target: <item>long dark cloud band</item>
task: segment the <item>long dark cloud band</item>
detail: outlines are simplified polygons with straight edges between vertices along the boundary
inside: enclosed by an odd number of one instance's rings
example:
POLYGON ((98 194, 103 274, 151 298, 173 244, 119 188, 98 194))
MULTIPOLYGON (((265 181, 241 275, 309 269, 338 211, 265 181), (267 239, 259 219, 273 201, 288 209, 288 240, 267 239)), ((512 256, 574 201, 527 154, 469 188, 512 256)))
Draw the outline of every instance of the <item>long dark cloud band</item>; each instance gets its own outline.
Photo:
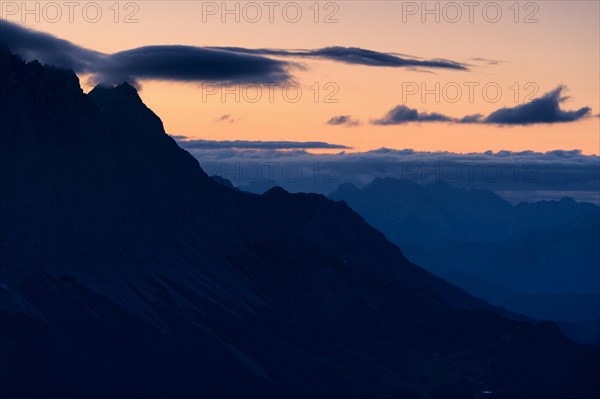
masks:
POLYGON ((248 49, 237 47, 213 47, 216 49, 223 49, 236 52, 245 53, 286 57, 315 58, 325 59, 349 64, 370 66, 387 67, 418 68, 436 68, 468 71, 468 65, 450 60, 443 59, 423 60, 399 56, 395 54, 378 52, 371 50, 354 47, 333 46, 320 49, 312 50, 287 50, 265 49, 248 49))
POLYGON ((291 61, 282 60, 281 57, 310 58, 324 59, 348 64, 383 67, 467 70, 467 65, 448 60, 423 60, 358 48, 334 47, 312 50, 249 49, 237 47, 205 47, 174 45, 146 46, 111 54, 106 54, 85 48, 46 33, 35 31, 4 20, 0 24, 0 45, 7 47, 27 60, 36 59, 42 62, 71 69, 78 73, 86 73, 93 74, 99 83, 119 83, 123 81, 134 83, 140 79, 152 79, 191 82, 252 83, 281 83, 291 80, 290 69, 298 65, 291 61))
POLYGON ((6 21, 0 21, 0 44, 27 59, 37 59, 45 63, 71 69, 78 73, 89 73, 95 75, 96 80, 105 83, 119 83, 125 81, 133 83, 140 79, 152 79, 188 82, 259 83, 273 83, 287 81, 291 77, 288 71, 289 63, 259 55, 232 52, 222 49, 175 45, 155 46, 146 46, 112 54, 105 54, 78 46, 70 42, 45 33, 34 31, 6 21))

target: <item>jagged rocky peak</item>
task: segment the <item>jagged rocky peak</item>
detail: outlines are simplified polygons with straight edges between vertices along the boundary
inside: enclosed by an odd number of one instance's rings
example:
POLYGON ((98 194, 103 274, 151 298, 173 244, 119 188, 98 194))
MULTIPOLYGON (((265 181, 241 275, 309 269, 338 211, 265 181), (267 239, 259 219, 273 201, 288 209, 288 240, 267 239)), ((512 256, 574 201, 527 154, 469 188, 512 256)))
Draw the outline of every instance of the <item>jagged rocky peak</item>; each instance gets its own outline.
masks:
POLYGON ((34 60, 27 62, 19 56, 12 53, 5 47, 0 46, 0 84, 2 84, 4 90, 8 89, 7 85, 13 85, 18 84, 33 93, 37 93, 40 98, 44 97, 57 97, 65 94, 72 95, 83 95, 78 76, 72 70, 55 67, 51 65, 44 65, 38 61, 34 60))
POLYGON ((66 140, 86 141, 97 129, 89 116, 93 111, 80 86, 78 76, 72 71, 41 64, 37 61, 26 62, 5 48, 0 51, 0 152, 5 152, 15 159, 29 158, 32 162, 37 157, 49 157, 48 147, 66 140))
POLYGON ((109 122, 113 131, 116 128, 122 130, 126 130, 129 136, 141 136, 135 132, 143 132, 145 136, 151 133, 163 136, 165 132, 162 122, 158 116, 144 104, 136 88, 127 82, 124 82, 115 86, 103 84, 97 85, 87 96, 97 106, 104 116, 109 122))
POLYGON ((115 103, 133 105, 143 103, 136 88, 127 82, 122 83, 114 86, 101 83, 94 88, 88 95, 88 96, 101 105, 105 105, 107 103, 115 103))
MULTIPOLYGON (((48 107, 48 102, 57 101, 63 103, 67 100, 84 102, 85 95, 81 87, 79 78, 73 70, 61 68, 47 64, 43 64, 36 60, 26 61, 20 56, 11 52, 7 47, 0 45, 0 86, 2 90, 1 96, 6 100, 3 104, 7 104, 18 90, 23 98, 23 88, 29 98, 35 98, 37 102, 42 101, 40 105, 48 107)), ((125 82, 115 86, 101 84, 96 87, 86 96, 101 107, 116 103, 122 108, 124 104, 131 107, 144 105, 138 93, 137 89, 128 83, 125 82)))
POLYGON ((6 47, 0 44, 0 77, 7 75, 10 72, 14 72, 15 68, 19 65, 25 65, 25 63, 19 56, 15 55, 6 47))
POLYGON ((87 95, 83 92, 78 77, 73 71, 42 64, 37 61, 27 62, 4 47, 0 53, 0 151, 42 170, 60 168, 81 170, 87 168, 98 169, 97 165, 111 165, 123 174, 136 174, 138 180, 153 180, 153 186, 166 181, 188 181, 190 185, 196 184, 196 179, 206 179, 206 176, 192 156, 177 146, 174 140, 166 134, 161 119, 143 103, 135 87, 127 83, 122 83, 116 86, 99 85, 87 95))

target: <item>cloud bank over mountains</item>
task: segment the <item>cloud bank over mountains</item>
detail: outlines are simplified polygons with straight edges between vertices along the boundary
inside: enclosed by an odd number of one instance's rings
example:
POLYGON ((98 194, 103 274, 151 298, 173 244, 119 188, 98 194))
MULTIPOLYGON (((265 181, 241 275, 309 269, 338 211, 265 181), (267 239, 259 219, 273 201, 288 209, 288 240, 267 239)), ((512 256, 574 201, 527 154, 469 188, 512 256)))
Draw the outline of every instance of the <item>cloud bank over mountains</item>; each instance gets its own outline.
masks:
POLYGON ((301 142, 241 142, 185 140, 179 139, 179 144, 194 155, 208 174, 221 176, 232 181, 234 185, 258 192, 279 185, 292 192, 314 192, 327 194, 335 190, 339 184, 349 182, 361 187, 369 183, 376 177, 391 177, 425 183, 441 180, 462 187, 485 188, 498 193, 511 202, 534 201, 545 199, 559 199, 567 195, 577 200, 600 204, 598 189, 600 182, 600 157, 593 155, 584 155, 578 150, 558 150, 545 152, 523 151, 504 151, 476 153, 428 152, 409 149, 397 150, 385 148, 363 152, 342 151, 328 154, 314 154, 306 151, 310 149, 337 148, 335 144, 320 143, 313 145, 301 142))

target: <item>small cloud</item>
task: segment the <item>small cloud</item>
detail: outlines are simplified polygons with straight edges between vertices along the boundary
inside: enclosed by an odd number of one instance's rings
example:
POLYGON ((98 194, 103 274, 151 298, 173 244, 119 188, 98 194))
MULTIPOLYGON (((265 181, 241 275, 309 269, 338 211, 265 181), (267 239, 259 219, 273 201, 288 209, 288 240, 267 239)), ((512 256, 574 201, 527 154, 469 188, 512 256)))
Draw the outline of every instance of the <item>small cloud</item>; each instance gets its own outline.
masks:
POLYGON ((561 110, 560 104, 569 98, 561 95, 565 86, 560 86, 550 92, 545 94, 541 97, 533 100, 531 102, 510 108, 502 108, 490 114, 483 122, 490 124, 513 125, 547 124, 572 122, 582 119, 590 114, 591 108, 585 107, 572 111, 561 110))
POLYGON ((352 116, 346 115, 339 115, 333 117, 326 122, 326 123, 330 125, 337 126, 341 125, 349 127, 354 127, 360 125, 360 121, 351 117, 352 116))
POLYGON ((483 58, 479 58, 471 58, 472 61, 477 61, 475 62, 483 63, 489 65, 497 65, 505 62, 503 61, 498 60, 483 58))
POLYGON ((468 115, 456 120, 456 123, 468 124, 473 123, 480 123, 482 119, 484 116, 481 114, 475 114, 471 115, 468 115))
POLYGON ((410 108, 404 105, 398 105, 387 113, 384 117, 372 121, 371 123, 375 125, 396 125, 414 122, 452 122, 456 120, 443 114, 420 112, 415 109, 410 108))
POLYGON ((235 118, 230 114, 225 114, 217 118, 215 118, 215 122, 222 122, 229 123, 233 123, 239 120, 240 119, 235 118))

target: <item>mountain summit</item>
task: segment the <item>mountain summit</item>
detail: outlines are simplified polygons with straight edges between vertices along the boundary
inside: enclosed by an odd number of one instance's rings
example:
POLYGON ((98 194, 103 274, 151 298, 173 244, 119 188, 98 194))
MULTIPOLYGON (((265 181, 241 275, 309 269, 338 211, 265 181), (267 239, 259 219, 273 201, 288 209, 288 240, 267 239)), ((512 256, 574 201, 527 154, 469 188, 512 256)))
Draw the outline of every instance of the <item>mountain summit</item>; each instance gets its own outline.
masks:
POLYGON ((344 204, 313 194, 290 194, 278 188, 259 196, 234 190, 214 181, 203 172, 197 161, 164 132, 160 119, 145 106, 132 86, 100 87, 85 95, 72 72, 28 62, 6 52, 0 54, 0 373, 0 396, 11 398, 257 397, 264 398, 476 398, 491 390, 504 398, 587 398, 599 388, 592 372, 598 367, 597 351, 567 341, 552 323, 533 324, 508 318, 499 310, 432 275, 407 260, 398 248, 344 204))

